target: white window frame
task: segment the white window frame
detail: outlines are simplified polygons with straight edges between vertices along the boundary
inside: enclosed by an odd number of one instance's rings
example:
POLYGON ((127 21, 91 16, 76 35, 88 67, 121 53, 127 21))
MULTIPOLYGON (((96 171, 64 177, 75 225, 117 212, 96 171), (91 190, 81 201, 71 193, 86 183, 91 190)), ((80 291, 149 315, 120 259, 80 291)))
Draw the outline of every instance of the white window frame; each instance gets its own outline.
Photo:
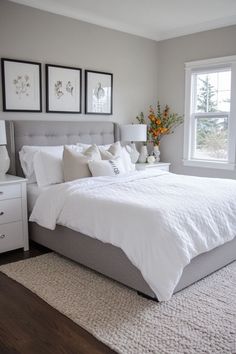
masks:
POLYGON ((184 155, 183 164, 186 166, 190 166, 210 168, 220 169, 235 170, 236 131, 236 56, 228 56, 230 57, 225 57, 189 62, 185 63, 185 111, 184 134, 184 155), (202 113, 203 116, 228 116, 228 161, 204 160, 192 158, 191 154, 194 141, 196 116, 201 116, 201 113, 195 113, 193 116, 192 108, 194 104, 194 99, 192 74, 199 72, 199 73, 222 70, 226 68, 231 68, 231 99, 230 112, 202 113))

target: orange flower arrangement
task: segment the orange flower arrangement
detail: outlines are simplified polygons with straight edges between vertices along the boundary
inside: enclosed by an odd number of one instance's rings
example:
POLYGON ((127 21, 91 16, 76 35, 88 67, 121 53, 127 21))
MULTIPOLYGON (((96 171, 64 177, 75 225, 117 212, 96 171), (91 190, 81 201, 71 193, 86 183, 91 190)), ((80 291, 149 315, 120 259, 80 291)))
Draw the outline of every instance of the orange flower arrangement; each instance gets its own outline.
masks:
POLYGON ((162 112, 161 108, 159 101, 157 105, 157 109, 156 114, 152 106, 150 106, 148 118, 150 123, 149 122, 148 129, 148 138, 149 142, 153 143, 154 147, 155 145, 159 146, 161 138, 165 135, 167 135, 173 133, 175 128, 181 124, 183 123, 183 116, 181 116, 176 113, 170 113, 170 109, 168 105, 164 105, 166 106, 162 112))

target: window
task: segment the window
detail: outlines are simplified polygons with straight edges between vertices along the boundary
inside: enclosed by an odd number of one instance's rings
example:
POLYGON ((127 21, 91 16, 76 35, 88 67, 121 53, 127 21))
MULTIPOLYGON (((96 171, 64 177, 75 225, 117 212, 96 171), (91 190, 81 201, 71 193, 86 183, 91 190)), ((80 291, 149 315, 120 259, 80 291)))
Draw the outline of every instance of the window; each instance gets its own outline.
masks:
POLYGON ((185 126, 184 153, 184 165, 218 168, 234 169, 235 157, 236 115, 235 117, 236 107, 236 92, 235 88, 236 62, 236 57, 227 57, 188 63, 186 63, 185 126))

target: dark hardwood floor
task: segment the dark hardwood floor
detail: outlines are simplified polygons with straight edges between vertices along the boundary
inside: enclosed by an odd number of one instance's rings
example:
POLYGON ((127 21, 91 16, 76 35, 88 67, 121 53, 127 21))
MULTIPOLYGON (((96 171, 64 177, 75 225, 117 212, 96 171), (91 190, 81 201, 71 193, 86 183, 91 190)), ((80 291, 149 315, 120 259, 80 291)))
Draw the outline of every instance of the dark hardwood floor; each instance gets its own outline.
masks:
MULTIPOLYGON (((72 321, 56 310, 30 291, 21 285, 0 272, 0 354, 72 354, 112 354, 116 353, 96 339, 90 334, 72 321)), ((0 264, 4 264, 39 255, 50 251, 45 248, 40 247, 35 244, 31 244, 29 252, 23 252, 22 250, 5 253, 0 255, 0 264)))

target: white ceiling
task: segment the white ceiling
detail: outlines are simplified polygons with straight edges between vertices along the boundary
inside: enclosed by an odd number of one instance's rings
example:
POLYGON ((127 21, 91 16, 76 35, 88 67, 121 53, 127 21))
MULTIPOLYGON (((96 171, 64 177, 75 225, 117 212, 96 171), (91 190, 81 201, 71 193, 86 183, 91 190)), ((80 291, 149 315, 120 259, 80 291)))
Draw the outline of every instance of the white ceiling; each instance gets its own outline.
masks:
POLYGON ((70 17, 91 23, 144 37, 159 41, 165 39, 231 25, 236 23, 236 0, 12 0, 12 1, 54 13, 70 17))

